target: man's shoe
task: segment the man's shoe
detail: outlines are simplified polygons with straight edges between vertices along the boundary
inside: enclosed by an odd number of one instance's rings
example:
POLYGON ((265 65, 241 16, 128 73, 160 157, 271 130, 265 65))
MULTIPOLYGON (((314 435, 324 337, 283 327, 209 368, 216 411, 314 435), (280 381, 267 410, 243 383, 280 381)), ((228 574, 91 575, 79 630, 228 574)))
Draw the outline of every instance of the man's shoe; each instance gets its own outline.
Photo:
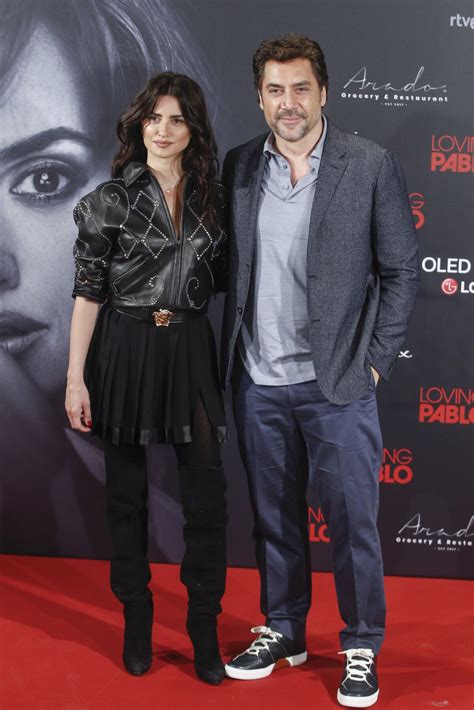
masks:
POLYGON ((147 601, 142 603, 125 603, 124 608, 125 628, 124 632, 123 661, 125 667, 128 672, 133 675, 138 676, 142 675, 148 671, 152 664, 152 635, 153 613, 153 601, 147 601))
POLYGON ((337 700, 342 706, 356 708, 364 708, 369 707, 376 703, 379 695, 378 680, 377 676, 375 655, 373 651, 369 649, 362 648, 360 649, 351 649, 341 652, 346 655, 345 667, 343 677, 337 693, 337 700))
POLYGON ((307 661, 307 652, 301 643, 299 644, 280 633, 273 631, 269 627, 258 626, 252 628, 251 632, 259 635, 245 651, 237 656, 225 666, 226 675, 235 679, 250 680, 259 679, 269 676, 275 668, 286 666, 297 666, 307 661))

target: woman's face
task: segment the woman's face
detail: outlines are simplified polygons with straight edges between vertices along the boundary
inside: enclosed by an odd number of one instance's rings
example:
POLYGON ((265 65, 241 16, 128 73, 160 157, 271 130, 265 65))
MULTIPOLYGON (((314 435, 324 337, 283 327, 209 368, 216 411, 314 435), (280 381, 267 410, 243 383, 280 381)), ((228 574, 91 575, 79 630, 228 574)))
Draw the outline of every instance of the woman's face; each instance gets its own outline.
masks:
POLYGON ((76 232, 71 212, 78 199, 106 177, 107 170, 97 171, 97 156, 92 139, 95 120, 87 106, 83 105, 81 88, 72 66, 61 47, 47 30, 40 27, 34 33, 14 71, 14 80, 3 93, 0 105, 0 153, 2 157, 0 172, 1 213, 0 250, 0 344, 27 372, 40 388, 49 394, 63 386, 67 360, 69 323, 72 303, 73 269, 72 250, 76 232))
POLYGON ((165 95, 159 97, 156 102, 152 113, 143 125, 143 138, 147 153, 147 163, 152 167, 160 167, 163 161, 180 162, 182 154, 190 142, 191 134, 182 114, 178 100, 174 96, 165 95))

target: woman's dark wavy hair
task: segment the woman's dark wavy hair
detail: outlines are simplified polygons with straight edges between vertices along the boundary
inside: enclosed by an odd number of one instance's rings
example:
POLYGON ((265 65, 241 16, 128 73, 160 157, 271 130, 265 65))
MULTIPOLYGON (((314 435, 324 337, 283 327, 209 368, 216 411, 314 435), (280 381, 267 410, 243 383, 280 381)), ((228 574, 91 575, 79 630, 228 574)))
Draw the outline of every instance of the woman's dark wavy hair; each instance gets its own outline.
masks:
POLYGON ((152 113, 158 97, 168 95, 177 98, 184 119, 191 133, 191 139, 183 154, 182 165, 184 172, 194 178, 199 199, 204 211, 211 214, 215 203, 216 195, 215 181, 218 170, 217 147, 207 111, 204 95, 199 85, 187 75, 170 72, 162 72, 149 80, 145 86, 135 97, 119 119, 117 130, 120 146, 112 165, 112 177, 118 177, 127 163, 134 161, 146 162, 147 153, 142 136, 142 126, 152 113))

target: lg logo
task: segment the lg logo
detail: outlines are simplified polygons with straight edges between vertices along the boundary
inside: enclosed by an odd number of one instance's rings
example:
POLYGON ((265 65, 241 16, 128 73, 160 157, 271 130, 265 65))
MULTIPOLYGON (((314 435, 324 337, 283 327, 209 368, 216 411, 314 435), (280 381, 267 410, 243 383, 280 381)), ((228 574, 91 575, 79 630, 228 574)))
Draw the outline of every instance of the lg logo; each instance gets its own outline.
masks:
POLYGON ((441 289, 444 294, 450 296, 455 295, 458 291, 462 294, 467 294, 474 295, 474 281, 469 282, 464 280, 459 283, 456 279, 452 278, 446 278, 441 284, 441 289))
POLYGON ((442 292, 446 295, 453 295, 457 292, 458 288, 458 283, 455 279, 451 278, 447 278, 442 282, 441 287, 442 292))

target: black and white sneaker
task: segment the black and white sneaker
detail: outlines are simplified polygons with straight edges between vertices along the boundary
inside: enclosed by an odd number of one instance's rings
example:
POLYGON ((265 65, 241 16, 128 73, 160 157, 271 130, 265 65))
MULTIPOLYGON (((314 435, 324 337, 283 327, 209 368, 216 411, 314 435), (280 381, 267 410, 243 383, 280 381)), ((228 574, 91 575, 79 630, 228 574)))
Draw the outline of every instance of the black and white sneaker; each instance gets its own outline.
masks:
POLYGON ((259 635, 245 651, 237 656, 224 666, 227 676, 235 679, 250 680, 259 679, 269 676, 275 668, 283 666, 297 666, 303 664, 307 659, 307 653, 304 647, 280 633, 276 632, 265 626, 252 627, 251 632, 259 635))
POLYGON ((378 681, 376 667, 375 655, 371 649, 360 648, 362 649, 350 649, 339 653, 345 654, 346 658, 343 678, 339 687, 337 695, 337 700, 342 706, 356 708, 364 708, 369 707, 376 703, 379 695, 378 681))

